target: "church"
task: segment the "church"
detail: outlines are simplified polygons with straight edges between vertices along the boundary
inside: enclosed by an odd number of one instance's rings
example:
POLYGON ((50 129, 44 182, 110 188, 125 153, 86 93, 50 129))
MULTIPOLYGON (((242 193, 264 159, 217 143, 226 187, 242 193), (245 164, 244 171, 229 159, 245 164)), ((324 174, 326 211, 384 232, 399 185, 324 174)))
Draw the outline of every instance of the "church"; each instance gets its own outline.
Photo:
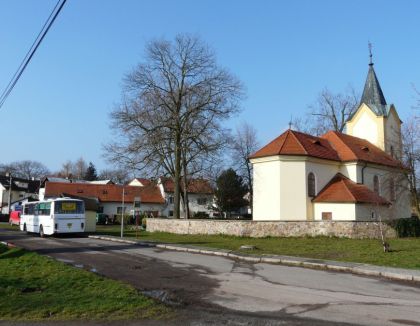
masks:
POLYGON ((346 133, 330 131, 319 137, 289 129, 249 157, 253 167, 253 221, 317 221, 321 220, 344 221, 375 221, 409 217, 411 213, 409 188, 406 175, 407 171, 401 162, 402 151, 401 128, 401 121, 394 105, 386 102, 371 60, 365 85, 359 106, 346 123, 346 133))

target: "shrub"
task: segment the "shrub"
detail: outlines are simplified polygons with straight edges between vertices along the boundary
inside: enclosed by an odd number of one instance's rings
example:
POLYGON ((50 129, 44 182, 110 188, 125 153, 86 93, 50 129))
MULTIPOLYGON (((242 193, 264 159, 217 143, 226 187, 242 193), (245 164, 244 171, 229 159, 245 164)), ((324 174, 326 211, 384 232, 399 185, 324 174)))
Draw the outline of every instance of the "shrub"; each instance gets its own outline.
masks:
POLYGON ((413 216, 409 218, 403 218, 391 221, 389 222, 390 226, 394 228, 396 230, 398 237, 419 237, 420 235, 420 220, 417 216, 413 216))
POLYGON ((209 218, 209 214, 206 212, 202 211, 198 211, 197 213, 196 211, 193 217, 193 218, 198 219, 204 219, 209 218))

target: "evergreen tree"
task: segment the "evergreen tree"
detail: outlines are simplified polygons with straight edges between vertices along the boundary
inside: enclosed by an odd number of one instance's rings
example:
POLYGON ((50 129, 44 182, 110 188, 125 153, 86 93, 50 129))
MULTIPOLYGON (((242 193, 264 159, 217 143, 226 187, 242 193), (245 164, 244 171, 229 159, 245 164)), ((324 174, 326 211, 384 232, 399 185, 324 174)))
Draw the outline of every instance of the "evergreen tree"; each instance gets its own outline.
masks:
POLYGON ((231 168, 229 168, 221 173, 219 177, 217 178, 216 183, 217 188, 215 192, 216 200, 217 205, 221 211, 227 213, 228 216, 233 211, 237 210, 241 207, 247 204, 247 201, 243 198, 247 192, 247 187, 244 183, 242 178, 231 168))
POLYGON ((87 168, 84 176, 84 180, 89 181, 94 181, 98 179, 97 172, 95 167, 93 163, 91 162, 89 162, 89 164, 88 168, 87 168))

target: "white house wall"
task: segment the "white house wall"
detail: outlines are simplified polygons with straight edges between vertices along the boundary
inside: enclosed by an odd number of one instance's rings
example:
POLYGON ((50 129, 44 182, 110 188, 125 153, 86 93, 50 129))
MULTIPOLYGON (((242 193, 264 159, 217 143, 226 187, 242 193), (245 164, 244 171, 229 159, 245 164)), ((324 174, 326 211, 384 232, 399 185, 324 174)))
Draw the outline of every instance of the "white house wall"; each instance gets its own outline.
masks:
MULTIPOLYGON (((281 183, 280 172, 280 162, 278 158, 270 158, 257 159, 253 160, 253 220, 281 220, 280 207, 280 187, 281 183)), ((294 179, 292 183, 295 183, 294 179)))
MULTIPOLYGON (((109 215, 109 216, 116 215, 117 215, 117 211, 118 207, 122 207, 122 203, 120 202, 103 202, 99 205, 104 208, 103 209, 103 213, 109 215)), ((141 212, 150 211, 158 211, 161 215, 162 206, 161 204, 157 204, 141 203, 140 210, 141 212)), ((126 203, 125 206, 125 211, 128 215, 133 208, 133 204, 131 203, 126 203)))
MULTIPOLYGON (((213 194, 201 194, 189 193, 188 196, 190 213, 193 215, 198 212, 203 212, 210 215, 214 212, 213 211, 212 207, 214 198, 213 194), (199 204, 197 200, 201 198, 206 198, 207 202, 206 204, 199 204)), ((174 211, 174 204, 170 202, 170 198, 175 196, 173 193, 166 193, 164 199, 165 197, 166 204, 162 205, 162 216, 174 216, 169 214, 174 211)), ((184 213, 183 206, 181 198, 181 203, 180 212, 182 217, 184 217, 184 213)))
POLYGON ((356 220, 356 205, 353 203, 314 203, 315 220, 322 220, 322 213, 327 212, 332 213, 332 220, 339 221, 351 221, 356 220))

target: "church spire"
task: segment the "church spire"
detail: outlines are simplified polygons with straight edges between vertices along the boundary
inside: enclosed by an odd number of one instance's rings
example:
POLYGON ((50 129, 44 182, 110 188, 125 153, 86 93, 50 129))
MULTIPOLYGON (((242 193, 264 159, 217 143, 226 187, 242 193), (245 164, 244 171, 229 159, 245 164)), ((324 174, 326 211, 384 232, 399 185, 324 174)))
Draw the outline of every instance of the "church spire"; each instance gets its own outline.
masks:
POLYGON ((372 46, 369 41, 369 54, 370 60, 369 65, 369 69, 362 96, 361 103, 365 103, 366 105, 370 106, 372 110, 374 110, 376 114, 381 115, 386 114, 384 106, 388 105, 387 104, 375 72, 373 67, 372 54, 372 46))

